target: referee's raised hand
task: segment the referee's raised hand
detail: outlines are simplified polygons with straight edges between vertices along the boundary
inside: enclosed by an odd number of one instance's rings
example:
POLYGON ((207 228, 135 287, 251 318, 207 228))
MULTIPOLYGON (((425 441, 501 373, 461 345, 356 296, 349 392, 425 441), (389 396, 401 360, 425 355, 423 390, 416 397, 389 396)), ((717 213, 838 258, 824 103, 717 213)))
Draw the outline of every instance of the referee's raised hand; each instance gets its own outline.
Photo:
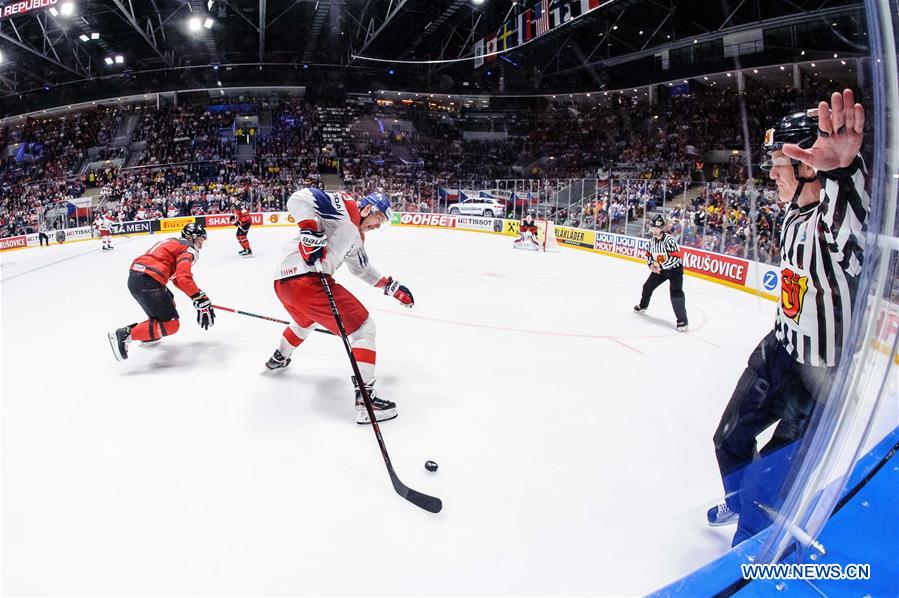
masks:
POLYGON ((803 149, 793 143, 784 145, 782 151, 786 156, 800 161, 819 171, 828 171, 848 166, 853 162, 861 146, 865 117, 862 105, 854 102, 854 95, 851 89, 845 89, 842 93, 836 92, 832 94, 830 105, 823 100, 818 107, 818 120, 819 134, 813 146, 808 149, 803 149))

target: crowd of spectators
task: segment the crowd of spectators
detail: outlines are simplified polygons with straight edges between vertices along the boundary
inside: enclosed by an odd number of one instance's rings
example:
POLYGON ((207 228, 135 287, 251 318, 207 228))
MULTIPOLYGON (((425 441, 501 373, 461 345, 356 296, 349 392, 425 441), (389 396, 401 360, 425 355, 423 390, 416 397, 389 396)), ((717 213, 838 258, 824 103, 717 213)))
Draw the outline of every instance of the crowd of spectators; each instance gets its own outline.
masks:
POLYGON ((169 164, 196 161, 226 160, 234 157, 236 139, 232 130, 235 114, 229 111, 209 111, 206 106, 173 107, 158 109, 145 107, 132 136, 132 142, 146 141, 146 146, 138 164, 146 165, 169 164))
MULTIPOLYGON (((205 106, 105 108, 48 119, 32 119, 0 130, 0 234, 5 236, 33 231, 49 209, 93 187, 100 204, 127 220, 143 214, 183 214, 228 209, 237 201, 256 209, 279 208, 294 187, 320 180, 320 173, 339 173, 348 191, 361 194, 377 189, 390 193, 399 209, 426 211, 447 209, 438 199, 440 187, 488 186, 499 179, 561 180, 587 177, 596 181, 596 191, 545 210, 560 224, 635 234, 647 213, 666 209, 686 244, 738 255, 746 252, 754 228, 759 250, 773 256, 779 209, 765 194, 747 191, 747 183, 764 184, 764 180, 748 181, 742 161, 705 164, 702 157, 708 150, 742 148, 744 125, 738 103, 744 102, 751 147, 757 147, 770 118, 810 105, 824 90, 813 84, 802 90, 749 89, 741 98, 733 91, 709 89, 688 95, 665 98, 653 104, 612 93, 596 103, 548 102, 538 109, 461 111, 416 102, 313 106, 301 100, 260 100, 253 103, 255 113, 270 115, 270 122, 262 118, 251 157, 238 162, 233 128, 238 109, 205 106), (129 149, 109 145, 129 116, 136 120, 129 149), (100 167, 80 173, 88 148, 100 167), (756 210, 752 219, 750 196, 755 200, 756 210)), ((542 194, 543 202, 555 191, 542 194)))

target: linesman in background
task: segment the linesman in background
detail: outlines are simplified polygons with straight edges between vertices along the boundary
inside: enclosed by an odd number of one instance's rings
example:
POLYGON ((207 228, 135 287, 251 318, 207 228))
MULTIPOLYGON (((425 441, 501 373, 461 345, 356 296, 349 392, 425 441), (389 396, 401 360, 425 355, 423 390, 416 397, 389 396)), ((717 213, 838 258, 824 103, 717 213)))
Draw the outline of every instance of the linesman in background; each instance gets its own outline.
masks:
POLYGON ((685 305, 685 295, 683 291, 683 270, 682 253, 676 241, 672 235, 665 232, 665 219, 659 213, 651 219, 650 227, 652 234, 650 241, 650 247, 646 252, 647 266, 652 270, 642 289, 642 295, 639 303, 633 307, 636 313, 644 312, 648 307, 654 290, 666 281, 670 281, 670 299, 676 318, 676 330, 683 332, 688 331, 688 320, 685 305))
POLYGON ((865 117, 863 106, 855 102, 853 92, 832 93, 831 103, 821 102, 816 110, 786 116, 766 133, 763 148, 769 159, 762 167, 777 186, 779 199, 787 204, 781 232, 781 296, 773 329, 756 347, 724 411, 714 437, 714 446, 725 491, 725 503, 712 507, 706 516, 710 525, 738 524, 734 545, 767 527, 785 499, 806 449, 803 441, 817 406, 826 402, 836 375, 836 367, 849 347, 844 347, 857 295, 870 202, 865 186, 865 167, 860 155, 865 117), (771 440, 758 452, 756 436, 777 421, 771 440))

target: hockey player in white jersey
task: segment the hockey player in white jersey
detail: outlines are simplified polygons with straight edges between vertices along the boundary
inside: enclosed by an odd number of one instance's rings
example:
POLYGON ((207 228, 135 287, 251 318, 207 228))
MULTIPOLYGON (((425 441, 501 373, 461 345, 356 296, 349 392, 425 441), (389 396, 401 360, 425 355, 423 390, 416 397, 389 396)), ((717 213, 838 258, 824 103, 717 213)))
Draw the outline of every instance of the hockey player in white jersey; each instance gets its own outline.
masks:
POLYGON ((270 369, 284 368, 290 363, 292 353, 318 324, 335 334, 339 332, 316 267, 319 262, 328 280, 363 380, 359 381, 354 378, 356 419, 359 424, 371 423, 359 389, 359 384, 365 384, 372 401, 377 422, 397 417, 396 404, 381 397, 375 389, 376 334, 374 322, 365 307, 346 289, 330 277, 346 261, 351 273, 411 308, 415 302, 409 289, 391 277, 382 276, 370 263, 364 248, 365 235, 390 220, 391 206, 389 197, 379 192, 371 193, 357 202, 344 193, 326 193, 316 188, 304 188, 292 194, 287 203, 287 208, 300 230, 284 248, 281 262, 275 274, 275 292, 294 321, 282 333, 278 348, 265 365, 270 369))
POLYGON ((111 242, 111 237, 112 221, 106 213, 98 214, 93 224, 96 231, 101 241, 102 245, 101 249, 105 251, 113 249, 111 242))

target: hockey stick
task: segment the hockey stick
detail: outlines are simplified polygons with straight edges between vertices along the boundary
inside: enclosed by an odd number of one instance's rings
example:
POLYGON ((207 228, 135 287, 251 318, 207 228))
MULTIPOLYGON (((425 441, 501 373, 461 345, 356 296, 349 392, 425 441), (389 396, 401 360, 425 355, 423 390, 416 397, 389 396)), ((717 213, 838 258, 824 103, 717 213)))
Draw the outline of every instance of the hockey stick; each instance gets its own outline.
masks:
POLYGON ((365 386, 356 360, 352 353, 352 349, 329 284, 326 276, 322 271, 320 261, 316 265, 320 278, 354 373, 370 419, 372 428, 377 440, 394 489, 400 496, 421 508, 432 513, 439 513, 442 508, 442 502, 439 498, 426 495, 408 487, 400 481, 392 465, 374 413, 371 399, 365 386))
MULTIPOLYGON (((234 313, 241 315, 253 317, 286 325, 290 325, 290 322, 272 317, 265 316, 217 305, 213 305, 213 309, 234 313)), ((334 335, 329 331, 324 329, 316 328, 313 331, 330 335, 334 335)))

